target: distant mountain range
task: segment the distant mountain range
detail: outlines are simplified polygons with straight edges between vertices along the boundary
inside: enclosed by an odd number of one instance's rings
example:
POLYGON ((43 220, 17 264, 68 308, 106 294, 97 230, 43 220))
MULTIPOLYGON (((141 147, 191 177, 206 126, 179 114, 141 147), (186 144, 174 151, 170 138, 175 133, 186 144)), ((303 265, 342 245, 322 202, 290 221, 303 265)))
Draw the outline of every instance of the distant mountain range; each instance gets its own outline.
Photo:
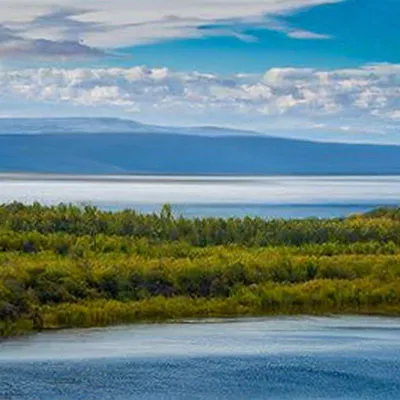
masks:
POLYGON ((209 127, 183 128, 150 126, 127 120, 100 118, 68 118, 64 119, 0 119, 0 172, 28 172, 90 174, 196 174, 214 175, 221 174, 260 175, 283 174, 294 175, 355 174, 359 175, 382 174, 400 174, 400 146, 389 145, 385 146, 337 143, 324 143, 280 138, 244 131, 209 127))
POLYGON ((137 133, 163 133, 186 134, 196 134, 212 136, 241 135, 260 135, 257 132, 231 129, 208 126, 194 127, 168 127, 149 125, 143 124, 132 120, 113 118, 47 118, 43 119, 33 118, 6 118, 0 119, 0 134, 92 134, 117 133, 124 133, 128 134, 137 133))

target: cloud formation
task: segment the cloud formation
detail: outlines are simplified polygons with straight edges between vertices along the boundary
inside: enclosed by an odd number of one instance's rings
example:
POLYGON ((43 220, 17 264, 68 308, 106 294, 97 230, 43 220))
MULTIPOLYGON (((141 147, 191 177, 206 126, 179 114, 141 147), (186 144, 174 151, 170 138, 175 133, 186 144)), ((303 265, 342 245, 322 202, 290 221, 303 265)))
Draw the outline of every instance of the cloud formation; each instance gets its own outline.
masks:
POLYGON ((243 40, 253 39, 245 32, 250 28, 263 28, 277 31, 295 39, 326 39, 330 36, 292 27, 285 23, 284 16, 302 9, 330 3, 337 3, 345 0, 215 0, 206 2, 202 0, 152 0, 137 2, 126 0, 103 1, 93 0, 86 0, 83 7, 81 0, 62 0, 57 2, 53 0, 2 0, 2 11, 0 17, 0 57, 9 55, 25 53, 28 55, 37 54, 38 56, 63 55, 71 56, 74 44, 78 56, 93 56, 94 49, 111 49, 169 39, 223 35, 233 36, 243 40))
MULTIPOLYGON (((21 24, 17 22, 0 23, 0 58, 33 57, 40 59, 57 58, 66 59, 75 58, 99 57, 105 54, 104 52, 83 43, 79 38, 79 32, 82 27, 87 25, 71 19, 69 19, 77 13, 69 9, 38 16, 34 18, 27 24, 21 24), (63 30, 64 34, 57 38, 53 38, 51 34, 51 29, 55 27, 63 30), (46 35, 37 35, 33 34, 36 28, 43 29, 49 29, 50 34, 46 35)), ((92 30, 96 26, 92 24, 92 30)))
POLYGON ((0 71, 0 91, 4 96, 56 104, 68 103, 86 107, 109 107, 134 117, 143 115, 164 116, 166 120, 174 114, 182 120, 187 119, 206 123, 218 115, 221 121, 245 118, 268 122, 312 120, 315 128, 328 129, 335 120, 339 129, 344 132, 358 130, 364 125, 378 127, 382 134, 400 127, 400 65, 381 64, 355 69, 328 70, 285 68, 273 68, 260 75, 242 74, 227 76, 194 72, 188 73, 175 72, 165 68, 149 69, 145 67, 94 69, 65 69, 47 68, 28 70, 0 71))

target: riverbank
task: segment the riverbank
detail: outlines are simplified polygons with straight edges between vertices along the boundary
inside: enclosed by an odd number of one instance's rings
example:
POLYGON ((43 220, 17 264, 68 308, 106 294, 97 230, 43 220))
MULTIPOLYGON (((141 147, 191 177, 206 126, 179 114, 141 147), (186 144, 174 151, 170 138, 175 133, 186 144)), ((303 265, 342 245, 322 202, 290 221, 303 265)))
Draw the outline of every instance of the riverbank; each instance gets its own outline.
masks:
MULTIPOLYGON (((271 297, 280 292, 280 296, 289 296, 279 304, 270 298, 251 293, 251 299, 245 297, 241 298, 213 299, 171 298, 159 297, 141 301, 125 302, 107 300, 49 306, 44 307, 39 311, 43 322, 40 327, 35 325, 32 319, 19 320, 13 323, 0 323, 0 331, 3 338, 23 335, 40 331, 48 331, 73 328, 87 328, 140 323, 177 323, 186 319, 223 318, 308 315, 321 316, 346 315, 358 315, 400 317, 400 305, 372 304, 373 300, 357 304, 356 292, 365 288, 365 284, 358 283, 352 287, 352 299, 346 299, 350 304, 340 303, 333 301, 328 304, 321 299, 317 299, 319 288, 316 284, 314 293, 310 293, 308 285, 301 285, 276 288, 270 292, 271 297), (292 294, 298 292, 297 296, 292 294), (309 301, 305 300, 308 296, 309 301)), ((337 282, 336 290, 343 290, 343 282, 337 282)), ((364 293, 365 297, 372 298, 374 293, 364 293)), ((319 285, 328 283, 321 281, 319 285)), ((373 288, 374 291, 383 288, 373 288)))
POLYGON ((400 222, 398 209, 376 211, 370 214, 342 219, 277 220, 267 221, 260 218, 230 219, 209 218, 192 220, 176 217, 167 205, 160 214, 143 215, 130 211, 112 213, 102 212, 92 207, 80 208, 70 206, 48 207, 14 204, 0 207, 0 333, 2 337, 40 330, 79 327, 103 326, 144 321, 163 321, 193 318, 302 314, 328 315, 333 314, 347 314, 400 315, 400 222))

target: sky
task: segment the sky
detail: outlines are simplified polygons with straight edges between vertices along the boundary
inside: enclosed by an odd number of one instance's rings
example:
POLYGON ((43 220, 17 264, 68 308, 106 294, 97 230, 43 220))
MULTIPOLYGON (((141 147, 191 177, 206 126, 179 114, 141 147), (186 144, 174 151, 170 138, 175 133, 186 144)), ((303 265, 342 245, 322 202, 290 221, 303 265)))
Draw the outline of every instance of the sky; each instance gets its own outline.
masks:
POLYGON ((104 116, 127 118, 150 124, 169 125, 214 125, 255 130, 272 135, 327 140, 391 143, 400 143, 400 37, 399 30, 400 0, 112 0, 0 0, 0 117, 29 117, 104 116))

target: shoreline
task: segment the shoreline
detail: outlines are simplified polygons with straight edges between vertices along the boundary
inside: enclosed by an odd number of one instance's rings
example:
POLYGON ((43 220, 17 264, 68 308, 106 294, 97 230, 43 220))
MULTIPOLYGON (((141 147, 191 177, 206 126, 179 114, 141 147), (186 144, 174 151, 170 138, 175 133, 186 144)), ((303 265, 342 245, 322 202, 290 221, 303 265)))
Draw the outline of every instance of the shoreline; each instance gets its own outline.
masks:
MULTIPOLYGON (((66 332, 78 329, 102 329, 123 326, 150 325, 192 324, 203 323, 240 322, 248 320, 258 320, 268 318, 309 318, 314 317, 319 318, 362 317, 400 319, 400 306, 391 308, 373 309, 366 307, 361 309, 349 308, 338 310, 320 310, 316 309, 312 310, 293 310, 270 312, 260 311, 242 310, 243 313, 218 311, 200 315, 196 314, 185 314, 178 317, 171 317, 167 315, 161 315, 149 317, 144 316, 136 320, 136 313, 126 316, 120 320, 115 320, 101 324, 87 323, 72 325, 45 326, 40 329, 29 329, 16 331, 12 331, 7 335, 0 335, 0 342, 11 339, 33 335, 40 333, 46 333, 66 331, 66 332)), ((45 319, 53 319, 55 316, 48 311, 44 316, 45 319)), ((26 324, 31 324, 30 320, 23 320, 15 322, 17 325, 21 323, 26 324)), ((134 307, 139 302, 125 303, 125 304, 125 305, 134 307)), ((191 299, 184 299, 190 302, 191 299)))

